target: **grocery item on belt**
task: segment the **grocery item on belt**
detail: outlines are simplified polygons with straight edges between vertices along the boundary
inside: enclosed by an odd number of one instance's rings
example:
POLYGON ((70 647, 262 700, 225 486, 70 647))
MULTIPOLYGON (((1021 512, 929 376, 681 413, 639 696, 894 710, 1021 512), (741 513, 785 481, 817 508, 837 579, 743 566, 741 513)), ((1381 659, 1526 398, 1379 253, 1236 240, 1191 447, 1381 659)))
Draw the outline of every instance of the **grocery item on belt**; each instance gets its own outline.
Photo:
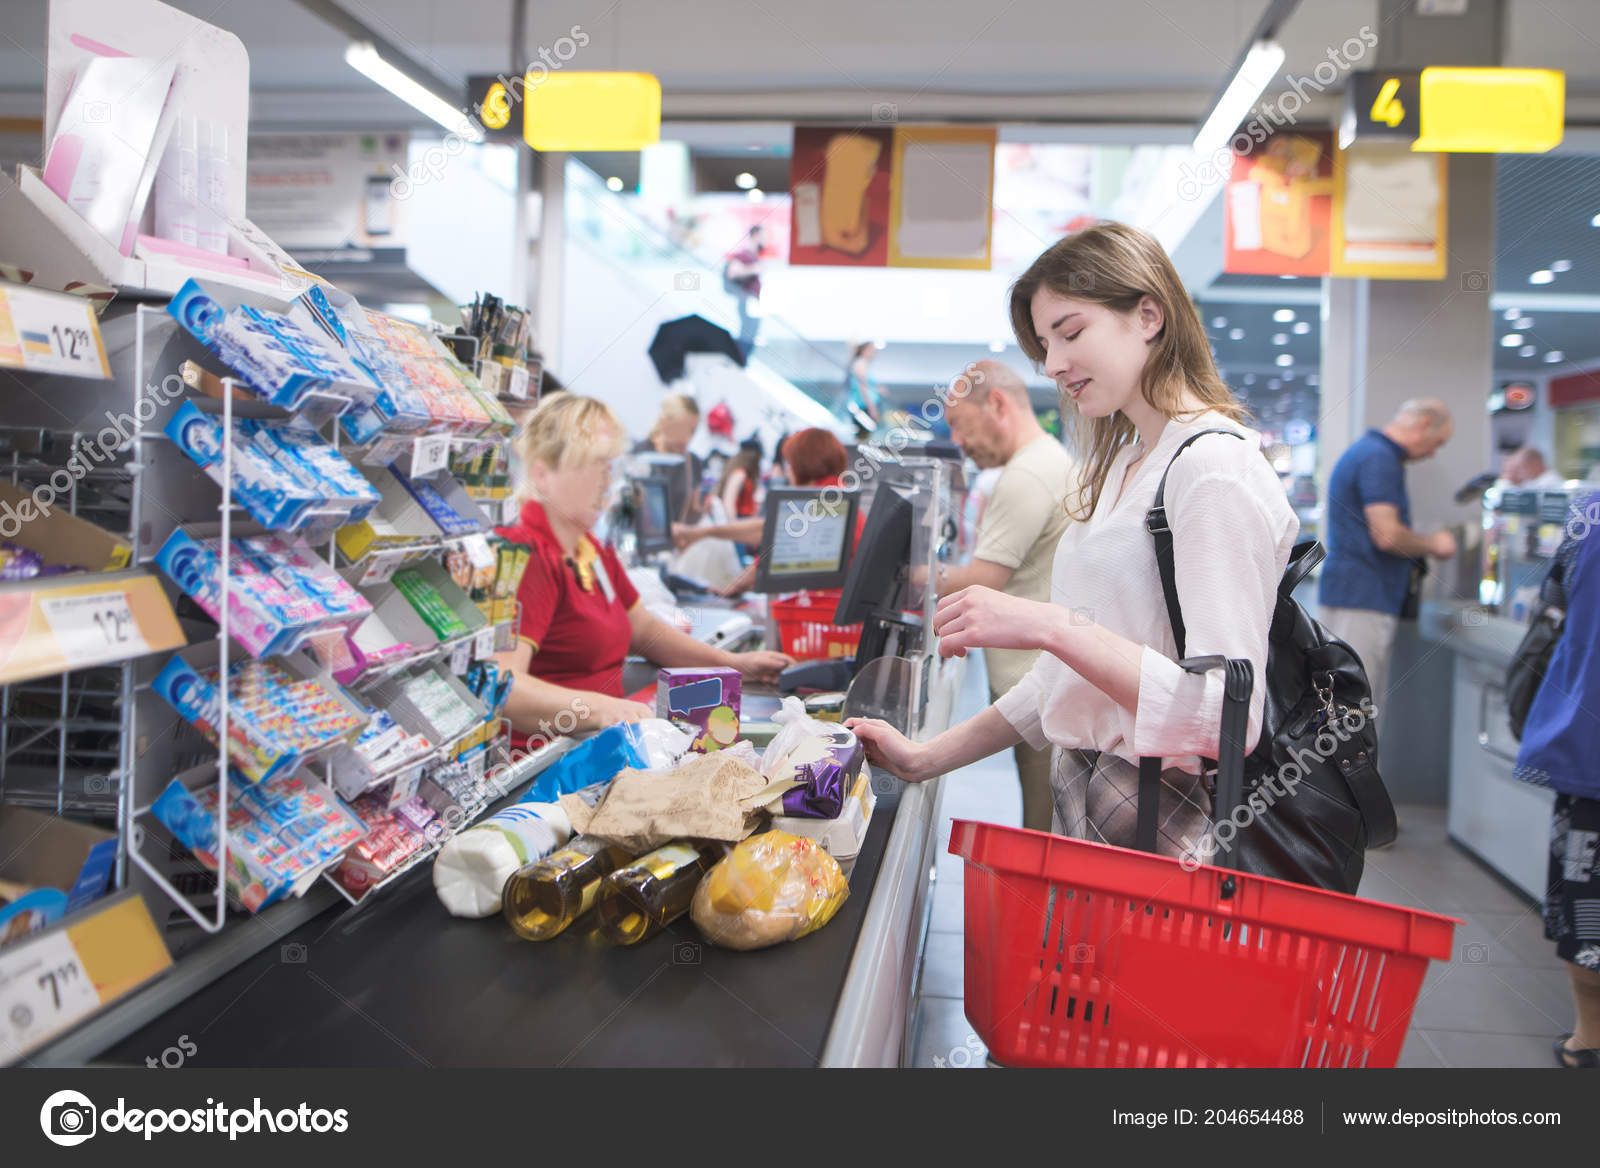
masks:
POLYGON ((505 883, 503 898, 505 920, 519 936, 529 940, 546 940, 555 937, 593 907, 605 878, 629 860, 627 851, 593 837, 577 836, 557 851, 516 871, 505 883))
POLYGON ((448 840, 433 863, 433 883, 440 900, 453 916, 480 918, 490 916, 502 910, 502 891, 516 870, 543 858, 568 841, 572 827, 565 812, 556 804, 519 803, 504 809, 448 840))
POLYGON ((656 717, 691 724, 698 732, 690 749, 697 752, 710 752, 730 746, 738 739, 742 680, 738 670, 730 667, 683 667, 661 669, 658 674, 656 702, 656 717))
POLYGON ((848 878, 864 843, 876 802, 869 768, 864 766, 851 787, 840 814, 834 818, 828 819, 783 815, 775 815, 770 822, 770 828, 817 841, 838 863, 848 878))
POLYGON ((692 899, 691 918, 710 942, 724 947, 743 950, 756 949, 803 937, 828 923, 848 896, 848 885, 838 863, 817 842, 780 831, 769 831, 740 842, 701 882, 692 899))
POLYGON ((809 716, 799 698, 786 697, 772 720, 781 727, 762 755, 761 771, 774 785, 787 784, 789 789, 779 791, 768 807, 774 814, 829 817, 822 808, 838 805, 862 769, 864 749, 852 731, 838 723, 826 723, 809 716), (799 794, 790 802, 787 795, 802 788, 811 794, 799 794))
POLYGON ((579 744, 552 764, 535 779, 522 801, 544 803, 553 802, 560 796, 594 784, 606 782, 625 769, 655 769, 669 766, 681 756, 692 740, 691 735, 660 719, 644 719, 637 723, 612 726, 579 744))
POLYGON ((726 855, 727 845, 704 841, 679 840, 658 848, 610 874, 601 885, 596 912, 601 936, 617 945, 633 945, 648 939, 689 910, 692 899, 705 874, 726 855))
POLYGON ((754 749, 745 743, 708 755, 690 755, 676 767, 655 770, 627 769, 617 774, 598 806, 590 808, 570 795, 561 798, 576 831, 607 840, 637 856, 678 839, 736 842, 757 829, 762 805, 771 799, 767 781, 754 766, 754 749))

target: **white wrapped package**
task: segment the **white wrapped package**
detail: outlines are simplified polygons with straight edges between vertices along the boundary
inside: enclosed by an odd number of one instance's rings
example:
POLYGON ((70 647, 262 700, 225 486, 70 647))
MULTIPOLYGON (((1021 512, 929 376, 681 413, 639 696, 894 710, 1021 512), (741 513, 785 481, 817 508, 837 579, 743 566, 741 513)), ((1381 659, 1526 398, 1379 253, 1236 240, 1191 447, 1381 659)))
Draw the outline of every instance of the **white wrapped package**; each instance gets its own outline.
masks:
POLYGON ((434 861, 433 876, 436 892, 447 910, 454 916, 476 918, 491 916, 502 909, 502 890, 508 878, 523 866, 545 856, 567 842, 573 832, 566 812, 557 804, 520 803, 512 805, 448 840, 434 861))

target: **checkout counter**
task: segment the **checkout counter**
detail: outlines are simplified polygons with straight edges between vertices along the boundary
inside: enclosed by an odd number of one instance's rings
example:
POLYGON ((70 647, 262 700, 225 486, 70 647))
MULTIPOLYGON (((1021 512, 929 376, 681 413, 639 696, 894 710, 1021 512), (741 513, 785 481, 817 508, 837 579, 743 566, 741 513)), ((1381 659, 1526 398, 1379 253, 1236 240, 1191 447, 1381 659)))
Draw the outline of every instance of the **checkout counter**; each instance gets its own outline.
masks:
POLYGON ((1504 683, 1507 668, 1537 603, 1537 590, 1564 532, 1571 501, 1593 489, 1576 487, 1559 491, 1491 490, 1485 495, 1481 539, 1463 550, 1464 570, 1452 596, 1440 595, 1422 605, 1418 630, 1426 642, 1454 653, 1450 705, 1448 834, 1531 899, 1543 900, 1547 878, 1549 827, 1554 793, 1511 777, 1519 745, 1509 728, 1504 683))
MULTIPOLYGON (((615 949, 581 923, 548 943, 523 942, 499 919, 451 918, 434 894, 429 865, 412 872, 374 902, 313 917, 107 1050, 104 1061, 138 1065, 184 1032, 196 1040, 189 1066, 492 1067, 571 1066, 897 1066, 903 1063, 937 856, 941 781, 907 786, 885 774, 875 774, 876 808, 850 878, 850 896, 832 921, 809 938, 750 953, 721 950, 703 942, 687 915, 639 946, 615 949)), ((857 678, 878 705, 894 705, 912 737, 932 737, 957 718, 964 659, 940 661, 926 644, 903 659, 868 664, 857 678)), ((928 459, 899 491, 913 503, 912 562, 933 563, 953 508, 948 465, 928 459)), ((776 708, 777 694, 747 687, 752 712, 776 708)), ((931 616, 935 597, 902 593, 901 604, 931 616)), ((697 627, 718 628, 730 610, 712 606, 697 627)), ((653 669, 634 662, 631 683, 653 679, 653 669)), ((760 723, 746 720, 742 729, 760 741, 760 723)))

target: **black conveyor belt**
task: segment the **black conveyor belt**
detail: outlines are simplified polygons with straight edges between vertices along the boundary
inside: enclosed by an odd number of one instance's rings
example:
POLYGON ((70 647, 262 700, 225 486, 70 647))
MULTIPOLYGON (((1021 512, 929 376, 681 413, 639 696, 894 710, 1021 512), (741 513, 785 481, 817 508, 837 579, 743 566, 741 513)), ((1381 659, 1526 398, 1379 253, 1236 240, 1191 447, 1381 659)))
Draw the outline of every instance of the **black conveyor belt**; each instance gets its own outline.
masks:
POLYGON ((659 936, 634 948, 616 949, 577 928, 548 943, 523 942, 498 918, 466 920, 451 917, 434 896, 430 865, 422 866, 361 908, 332 910, 292 932, 105 1053, 101 1061, 140 1065, 186 1035, 197 1049, 187 1066, 236 1067, 812 1066, 821 1056, 896 814, 899 791, 881 795, 850 881, 852 894, 831 923, 800 941, 750 953, 721 951, 703 942, 686 915, 659 936))

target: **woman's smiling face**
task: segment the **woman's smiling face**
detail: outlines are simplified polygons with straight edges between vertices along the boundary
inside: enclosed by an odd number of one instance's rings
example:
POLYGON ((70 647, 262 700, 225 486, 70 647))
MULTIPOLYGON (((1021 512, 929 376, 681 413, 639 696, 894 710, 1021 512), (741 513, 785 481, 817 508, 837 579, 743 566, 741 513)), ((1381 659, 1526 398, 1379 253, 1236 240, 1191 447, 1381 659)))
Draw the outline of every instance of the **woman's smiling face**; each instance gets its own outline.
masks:
POLYGON ((1045 352, 1043 368, 1084 417, 1104 417, 1122 409, 1140 392, 1140 379, 1148 354, 1148 342, 1161 331, 1161 311, 1152 298, 1146 296, 1132 312, 1120 312, 1100 304, 1063 295, 1047 287, 1040 287, 1031 300, 1031 315, 1038 342, 1045 352))

